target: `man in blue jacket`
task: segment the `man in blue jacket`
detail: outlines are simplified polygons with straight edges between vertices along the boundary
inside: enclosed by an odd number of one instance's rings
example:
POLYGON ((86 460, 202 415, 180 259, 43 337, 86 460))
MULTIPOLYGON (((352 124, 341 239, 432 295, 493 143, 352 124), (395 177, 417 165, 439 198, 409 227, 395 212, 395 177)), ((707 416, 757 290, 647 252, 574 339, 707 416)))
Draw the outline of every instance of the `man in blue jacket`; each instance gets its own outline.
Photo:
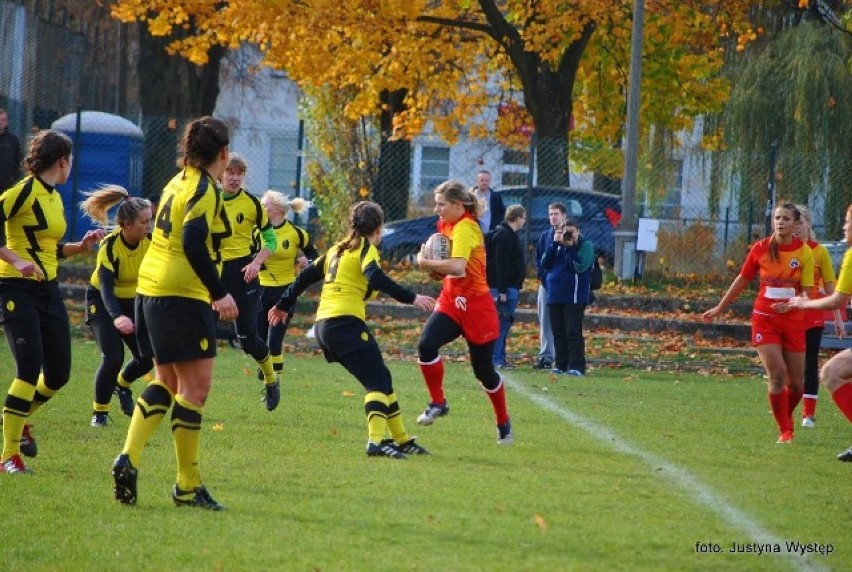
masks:
POLYGON ((554 338, 555 358, 552 373, 582 376, 586 373, 585 344, 583 333, 584 311, 590 300, 590 291, 591 270, 595 254, 593 244, 581 236, 579 225, 570 219, 553 231, 552 238, 543 255, 541 265, 546 273, 546 297, 549 316, 554 338))
POLYGON ((540 351, 534 369, 551 369, 554 357, 554 346, 553 335, 547 307, 546 292, 546 271, 542 265, 542 259, 548 247, 553 241, 553 233, 555 229, 560 227, 565 223, 567 212, 565 205, 559 202, 554 202, 548 206, 548 217, 551 228, 544 231, 538 239, 536 247, 536 269, 539 282, 537 300, 537 310, 539 322, 540 344, 540 351))

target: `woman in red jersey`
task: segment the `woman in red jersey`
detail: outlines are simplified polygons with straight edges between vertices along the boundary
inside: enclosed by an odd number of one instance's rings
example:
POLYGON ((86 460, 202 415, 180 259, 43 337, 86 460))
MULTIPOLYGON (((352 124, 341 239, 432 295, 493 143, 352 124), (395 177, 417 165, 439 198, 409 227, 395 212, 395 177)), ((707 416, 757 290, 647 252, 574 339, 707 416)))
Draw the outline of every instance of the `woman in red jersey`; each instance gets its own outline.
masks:
POLYGON ((785 202, 777 206, 773 213, 774 233, 752 245, 740 272, 718 304, 703 314, 704 321, 711 321, 724 311, 756 276, 760 279, 758 295, 755 300, 752 317, 752 343, 756 347, 769 379, 768 399, 780 433, 777 443, 790 443, 793 439, 793 411, 802 398, 805 354, 805 311, 778 306, 778 302, 785 302, 813 287, 814 262, 811 249, 794 235, 801 217, 800 213, 794 204, 785 202))
POLYGON ((513 437, 506 404, 503 380, 494 367, 492 360, 494 346, 499 334, 498 315, 486 280, 484 238, 478 222, 479 200, 459 181, 446 181, 434 190, 435 210, 439 216, 438 230, 451 240, 450 258, 443 260, 430 260, 425 258, 423 248, 417 258, 420 267, 430 273, 443 276, 442 289, 434 311, 425 324, 418 345, 419 364, 430 396, 430 402, 416 421, 421 425, 430 425, 439 417, 447 414, 449 410, 443 388, 444 371, 440 348, 461 336, 467 341, 473 370, 489 398, 495 413, 499 444, 512 444, 513 437))

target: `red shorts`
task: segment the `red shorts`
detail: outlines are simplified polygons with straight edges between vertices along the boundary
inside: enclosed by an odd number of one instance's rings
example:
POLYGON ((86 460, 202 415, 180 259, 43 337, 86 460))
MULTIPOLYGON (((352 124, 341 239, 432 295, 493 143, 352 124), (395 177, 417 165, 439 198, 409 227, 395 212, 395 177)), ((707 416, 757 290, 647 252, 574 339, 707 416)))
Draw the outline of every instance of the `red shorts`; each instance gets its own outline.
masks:
MULTIPOLYGON (((825 316, 826 312, 822 310, 805 310, 805 331, 817 327, 824 327, 825 323, 825 316)), ((833 315, 830 320, 833 322, 833 315)))
POLYGON ((795 352, 804 352, 806 347, 806 339, 805 332, 806 320, 795 320, 783 315, 773 316, 754 313, 752 317, 752 342, 754 346, 766 345, 770 344, 781 345, 783 350, 795 352))
POLYGON ((479 295, 468 297, 457 296, 453 297, 442 292, 438 299, 435 310, 448 316, 459 325, 463 335, 466 340, 476 345, 480 345, 496 340, 499 336, 499 325, 496 307, 489 292, 479 295))

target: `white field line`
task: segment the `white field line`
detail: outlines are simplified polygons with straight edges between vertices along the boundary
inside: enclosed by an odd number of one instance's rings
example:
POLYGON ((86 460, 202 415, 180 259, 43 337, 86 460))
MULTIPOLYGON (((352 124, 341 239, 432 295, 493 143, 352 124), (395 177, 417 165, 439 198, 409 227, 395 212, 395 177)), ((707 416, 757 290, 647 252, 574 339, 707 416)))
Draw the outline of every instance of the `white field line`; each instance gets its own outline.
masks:
POLYGON ((714 512, 728 524, 744 533, 754 542, 760 544, 777 544, 781 546, 780 556, 786 556, 797 570, 820 571, 828 569, 814 562, 808 557, 795 552, 786 552, 785 541, 767 530, 758 522, 741 510, 730 504, 710 487, 686 470, 657 455, 645 451, 623 439, 608 427, 601 425, 567 409, 545 396, 539 394, 522 383, 511 379, 501 372, 503 379, 514 392, 522 395, 540 407, 553 413, 571 425, 583 431, 617 451, 637 458, 653 469, 652 474, 662 476, 686 492, 690 498, 714 512))

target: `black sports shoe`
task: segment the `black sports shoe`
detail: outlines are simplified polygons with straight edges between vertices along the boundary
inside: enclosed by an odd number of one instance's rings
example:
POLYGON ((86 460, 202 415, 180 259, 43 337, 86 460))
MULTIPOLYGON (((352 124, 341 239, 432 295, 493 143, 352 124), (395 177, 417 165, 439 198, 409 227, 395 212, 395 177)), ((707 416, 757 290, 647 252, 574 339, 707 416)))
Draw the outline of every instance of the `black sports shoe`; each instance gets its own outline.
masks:
POLYGON ((127 416, 132 416, 135 405, 132 392, 130 388, 124 388, 117 386, 114 391, 115 394, 119 401, 122 412, 127 416))
POLYGON ((545 358, 539 358, 539 360, 533 365, 533 369, 539 369, 550 370, 552 367, 552 360, 545 358))
POLYGON ((852 447, 851 447, 845 451, 837 455, 838 460, 842 461, 843 462, 852 462, 852 447))
POLYGON ((432 403, 429 403, 422 414, 417 419, 417 424, 427 426, 433 424, 438 417, 447 415, 449 412, 448 404, 441 405, 432 403))
POLYGON ((221 511, 226 509, 226 507, 214 500, 204 485, 197 487, 191 491, 185 491, 181 490, 174 484, 172 495, 173 501, 177 507, 186 506, 200 508, 215 511, 221 511))
POLYGON ((392 445, 397 449, 407 455, 430 455, 431 453, 427 450, 415 442, 415 438, 411 438, 410 440, 400 444, 395 444, 393 440, 389 439, 383 440, 382 444, 390 443, 392 445))
POLYGON ((132 465, 128 455, 122 452, 116 459, 113 464, 111 472, 115 483, 114 491, 115 499, 121 503, 132 506, 136 505, 137 495, 137 479, 138 471, 132 465))
POLYGON ((280 380, 278 380, 272 384, 264 384, 264 402, 268 411, 272 411, 276 409, 280 401, 280 380))
POLYGON ((91 421, 91 426, 98 428, 105 427, 112 422, 107 412, 94 412, 91 421))
POLYGON ((406 455, 395 446, 392 441, 388 442, 390 440, 383 440, 381 444, 376 444, 371 441, 368 441, 366 449, 366 454, 369 456, 384 456, 395 459, 407 459, 406 455))
POLYGON ((38 452, 37 443, 31 433, 32 425, 26 423, 23 428, 20 445, 20 450, 23 455, 29 457, 36 457, 38 452))
POLYGON ((497 442, 501 445, 511 445, 513 442, 513 437, 511 425, 511 421, 507 421, 502 424, 497 424, 498 433, 498 437, 497 442))

